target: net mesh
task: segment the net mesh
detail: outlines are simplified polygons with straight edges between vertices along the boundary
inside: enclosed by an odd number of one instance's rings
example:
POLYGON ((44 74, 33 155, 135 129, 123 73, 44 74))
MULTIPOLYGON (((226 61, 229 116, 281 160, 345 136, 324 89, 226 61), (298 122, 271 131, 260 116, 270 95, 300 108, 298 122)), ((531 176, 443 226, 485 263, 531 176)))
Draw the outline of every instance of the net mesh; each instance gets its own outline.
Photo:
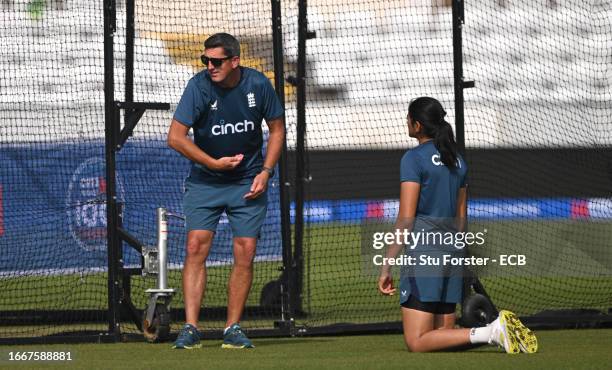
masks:
POLYGON ((3 47, 0 56, 3 71, 0 90, 0 175, 1 197, 0 205, 0 281, 4 291, 0 300, 2 323, 0 337, 34 336, 86 330, 104 330, 104 324, 85 324, 84 320, 92 322, 104 320, 98 311, 106 309, 106 280, 102 267, 106 265, 105 255, 96 250, 103 236, 98 233, 104 228, 101 218, 105 207, 98 196, 104 184, 102 171, 104 150, 103 142, 104 126, 102 4, 84 1, 71 2, 55 1, 4 1, 2 6, 0 29, 3 47), (66 325, 49 324, 53 316, 61 316, 66 325), (72 308, 83 310, 79 316, 61 312, 72 308), (90 246, 80 246, 77 239, 91 240, 90 246), (90 225, 87 235, 80 235, 86 223, 90 225), (83 210, 75 220, 76 208, 83 210), (88 195, 81 197, 79 187, 88 195))
MULTIPOLYGON (((145 241, 156 235, 150 233, 155 228, 154 209, 159 204, 172 211, 182 213, 182 184, 189 170, 189 162, 166 147, 166 135, 168 126, 187 81, 203 67, 200 60, 206 38, 216 32, 229 32, 241 42, 241 65, 257 69, 273 80, 271 8, 268 1, 222 1, 170 2, 147 1, 136 3, 135 22, 136 30, 134 76, 134 101, 165 101, 171 104, 171 111, 150 111, 145 114, 133 139, 121 154, 126 167, 135 170, 126 175, 126 189, 136 189, 133 198, 126 201, 127 229, 145 241), (134 168, 132 163, 139 163, 139 168, 134 168)), ((253 285, 248 301, 243 328, 270 328, 278 315, 276 309, 260 308, 261 292, 265 285, 279 277, 279 268, 282 264, 282 248, 280 242, 280 219, 278 181, 277 177, 270 181, 268 214, 258 244, 253 285)), ((219 225, 207 263, 207 286, 204 300, 201 326, 204 330, 225 328, 225 313, 223 308, 227 305, 227 283, 232 261, 231 230, 224 215, 219 225)), ((182 220, 173 220, 170 225, 169 244, 171 269, 168 284, 178 290, 171 306, 178 311, 183 309, 180 268, 185 257, 185 230, 182 220)), ((152 282, 134 280, 133 292, 143 292, 152 282)), ((116 72, 119 77, 125 70, 119 65, 116 72)), ((182 325, 182 320, 175 320, 175 329, 182 325)), ((127 324, 123 328, 127 331, 137 329, 127 324)), ((117 49, 124 47, 119 38, 117 49)), ((145 295, 141 294, 140 301, 144 305, 145 295)), ((116 93, 122 97, 121 86, 116 93)))
MULTIPOLYGON (((102 3, 94 4, 87 1, 3 1, 2 28, 4 77, 2 81, 0 139, 2 146, 0 236, 0 278, 7 293, 0 301, 3 322, 0 337, 34 336, 76 332, 105 331, 107 303, 106 194, 104 147, 104 36, 102 3)), ((271 19, 270 3, 266 1, 166 2, 136 1, 134 54, 133 101, 171 103, 170 111, 147 111, 126 144, 116 155, 117 196, 123 207, 123 225, 128 232, 146 245, 156 245, 156 207, 163 207, 181 216, 183 181, 189 171, 189 162, 166 146, 166 135, 174 110, 189 79, 203 67, 199 60, 205 39, 214 32, 224 31, 234 34, 241 42, 241 64, 256 69, 273 78, 271 19)), ((245 328, 270 328, 279 315, 277 289, 267 289, 272 293, 262 298, 264 286, 278 278, 281 261, 279 193, 277 176, 269 183, 269 206, 256 257, 256 272, 245 315, 245 328)), ((208 260, 208 287, 203 306, 203 329, 222 329, 225 323, 226 286, 232 260, 231 233, 227 219, 223 215, 208 260)), ((182 310, 181 268, 185 255, 185 229, 182 219, 170 218, 168 286, 177 289, 171 307, 180 314, 182 310)), ((117 2, 117 30, 114 36, 115 101, 127 101, 126 68, 126 1, 117 2)), ((131 298, 136 308, 143 309, 148 299, 145 289, 155 287, 155 278, 136 276, 132 278, 131 298)), ((126 267, 140 267, 140 256, 124 243, 123 260, 126 267)), ((126 317, 122 317, 121 332, 134 333, 139 329, 126 317)), ((183 320, 175 320, 174 330, 183 320)))
MULTIPOLYGON (((398 149, 413 146, 405 127, 407 103, 415 97, 424 95, 437 97, 443 105, 450 108, 453 102, 452 11, 444 2, 364 1, 343 1, 337 2, 315 1, 308 4, 309 29, 317 31, 317 38, 307 42, 307 138, 309 178, 305 209, 306 227, 304 246, 304 307, 309 314, 307 324, 315 326, 345 322, 362 323, 398 321, 398 300, 381 298, 376 288, 377 276, 365 267, 373 262, 364 260, 361 251, 365 224, 373 223, 381 228, 397 210, 399 157, 384 155, 398 149), (380 193, 388 193, 387 199, 380 193)), ((449 108, 449 122, 453 121, 453 110, 449 108)))
MULTIPOLYGON (((476 80, 476 88, 465 90, 465 130, 470 183, 470 230, 487 230, 487 253, 526 254, 531 266, 515 276, 502 269, 483 269, 481 279, 497 305, 527 315, 554 308, 606 308, 612 306, 610 270, 610 130, 610 37, 612 27, 609 1, 539 1, 529 3, 499 0, 466 4, 463 32, 464 76, 476 80)), ((107 307, 104 141, 103 11, 101 2, 21 0, 3 2, 0 103, 0 279, 2 285, 0 338, 105 330, 104 313, 107 307), (62 323, 27 325, 40 311, 62 323)), ((399 320, 397 301, 377 295, 375 275, 368 273, 362 251, 371 226, 385 228, 397 214, 399 158, 415 144, 406 134, 405 119, 408 101, 422 94, 438 98, 448 112, 447 121, 454 123, 452 13, 449 1, 315 1, 308 1, 309 27, 318 37, 307 41, 307 170, 302 308, 299 324, 314 326, 341 323, 367 323, 399 320)), ((206 36, 219 31, 231 32, 242 42, 241 64, 258 69, 273 79, 271 20, 269 1, 214 1, 166 2, 152 0, 135 2, 134 101, 171 103, 170 111, 147 111, 126 145, 117 155, 117 194, 124 207, 124 228, 147 245, 155 244, 155 208, 162 206, 181 214, 182 183, 190 166, 186 160, 166 147, 165 137, 174 109, 189 78, 200 69, 199 59, 206 36)), ((261 308, 263 287, 280 276, 281 257, 278 179, 271 180, 270 204, 256 259, 255 278, 243 326, 268 329, 279 316, 277 306, 261 308)), ((202 328, 219 329, 224 326, 227 282, 231 261, 229 226, 222 219, 210 258, 202 328)), ((183 221, 171 218, 169 237, 170 268, 168 285, 178 290, 171 307, 182 310, 180 267, 185 256, 183 221)), ((282 2, 285 76, 295 75, 297 60, 297 2, 282 2)), ((125 1, 119 1, 115 42, 115 99, 125 100, 125 1)), ((295 150, 296 115, 295 88, 286 86, 288 148, 295 150)), ((155 285, 151 278, 133 277, 132 300, 141 309, 148 298, 144 290, 155 285)), ((139 256, 126 246, 123 257, 128 268, 139 265, 139 256)), ((121 331, 137 333, 136 325, 126 320, 121 331)))
MULTIPOLYGON (((590 308, 606 311, 612 305, 610 267, 609 217, 610 177, 610 53, 610 3, 606 1, 533 1, 466 2, 463 30, 464 79, 475 80, 476 88, 465 90, 465 131, 470 190, 468 230, 485 233, 485 246, 471 249, 472 255, 499 259, 502 254, 525 254, 527 266, 488 266, 476 270, 496 305, 526 316, 553 309, 590 308)), ((304 303, 311 325, 398 320, 397 299, 382 299, 375 289, 376 277, 364 264, 372 266, 372 230, 385 231, 398 214, 399 162, 404 151, 417 143, 408 136, 405 121, 409 101, 421 95, 437 97, 448 112, 447 121, 454 123, 452 8, 449 1, 377 2, 358 1, 328 2, 309 2, 309 28, 317 31, 317 38, 308 42, 307 148, 309 172, 307 176, 304 303)))
POLYGON ((498 306, 511 308, 521 314, 533 314, 543 310, 573 308, 591 308, 607 311, 612 304, 610 293, 612 257, 608 235, 610 228, 610 149, 611 141, 609 115, 612 109, 610 102, 610 55, 605 50, 609 50, 612 27, 610 1, 563 1, 547 0, 529 4, 516 1, 501 1, 466 5, 466 23, 464 29, 465 76, 476 80, 477 88, 466 90, 466 145, 475 148, 504 148, 509 154, 499 162, 496 172, 477 167, 470 174, 477 186, 473 192, 488 193, 486 181, 499 187, 498 196, 505 207, 501 214, 488 201, 477 203, 474 213, 487 220, 474 222, 474 227, 489 228, 489 254, 524 253, 529 265, 516 271, 500 268, 485 269, 483 280, 498 306), (512 148, 522 151, 518 157, 512 155, 512 148), (583 178, 578 182, 568 180, 576 177, 583 178))

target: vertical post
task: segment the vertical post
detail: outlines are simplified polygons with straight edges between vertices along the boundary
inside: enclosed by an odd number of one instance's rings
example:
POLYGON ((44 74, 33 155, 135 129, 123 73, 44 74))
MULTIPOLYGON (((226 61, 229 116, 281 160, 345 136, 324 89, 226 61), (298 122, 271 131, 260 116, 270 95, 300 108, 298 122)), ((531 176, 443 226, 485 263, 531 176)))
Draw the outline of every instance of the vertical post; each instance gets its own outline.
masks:
POLYGON ((462 45, 462 27, 464 23, 464 4, 463 0, 453 0, 452 7, 453 31, 453 52, 454 74, 454 86, 455 108, 455 123, 456 139, 459 152, 465 156, 465 143, 464 120, 464 98, 463 91, 464 87, 463 74, 462 45))
MULTIPOLYGON (((462 41, 462 28, 465 20, 464 9, 464 0, 452 0, 453 38, 454 87, 455 97, 455 123, 456 139, 459 152, 465 158, 465 133, 464 100, 463 89, 474 87, 474 81, 464 81, 463 74, 462 41)), ((469 270, 464 270, 464 275, 462 304, 464 304, 472 289, 476 292, 484 295, 489 298, 483 286, 476 275, 469 270)), ((469 187, 468 189, 468 200, 469 198, 469 187)))
MULTIPOLYGON (((135 20, 135 0, 126 0, 126 40, 125 69, 125 102, 133 102, 134 78, 134 60, 135 20)), ((124 114, 128 115, 128 110, 126 110, 124 114)))
POLYGON ((167 214, 165 208, 157 208, 157 237, 158 245, 157 243, 158 261, 158 278, 157 280, 158 284, 157 289, 163 290, 167 289, 167 247, 168 227, 167 214))
POLYGON ((120 290, 118 273, 119 259, 118 251, 120 246, 119 238, 116 232, 118 224, 115 173, 115 148, 119 125, 119 110, 115 107, 114 96, 114 56, 113 41, 116 30, 116 5, 115 0, 104 0, 104 37, 105 115, 105 143, 106 197, 108 273, 108 317, 109 333, 119 340, 120 331, 119 324, 119 308, 120 290))
POLYGON ((301 297, 303 273, 303 264, 304 204, 305 168, 305 157, 306 121, 305 113, 306 95, 305 87, 306 67, 306 41, 308 36, 307 23, 307 0, 299 0, 298 5, 298 50, 297 73, 297 98, 296 107, 297 111, 296 154, 295 195, 295 233, 294 256, 293 260, 294 264, 294 288, 295 292, 292 297, 292 306, 295 311, 301 311, 301 297))
MULTIPOLYGON (((284 272, 281 280, 283 293, 287 293, 287 299, 282 299, 281 314, 281 320, 285 321, 293 316, 292 308, 290 304, 291 291, 287 288, 293 281, 292 254, 290 212, 290 184, 288 176, 287 159, 287 144, 285 139, 283 146, 279 163, 279 179, 281 222, 281 233, 283 257, 283 268, 284 272)), ((285 107, 284 72, 281 4, 281 0, 271 0, 272 10, 273 61, 274 59, 275 90, 284 109, 285 107)))

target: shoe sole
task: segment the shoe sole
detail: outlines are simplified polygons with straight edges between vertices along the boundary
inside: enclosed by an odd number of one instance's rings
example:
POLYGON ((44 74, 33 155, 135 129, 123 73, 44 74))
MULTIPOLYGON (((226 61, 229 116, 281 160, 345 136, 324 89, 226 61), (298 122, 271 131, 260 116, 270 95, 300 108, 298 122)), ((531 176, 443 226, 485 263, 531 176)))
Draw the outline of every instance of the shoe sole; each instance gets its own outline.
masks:
POLYGON ((175 346, 172 346, 172 349, 187 349, 189 350, 194 349, 198 349, 202 347, 202 344, 194 344, 196 345, 188 346, 183 346, 179 347, 175 346))
POLYGON ((515 330, 514 326, 509 318, 511 312, 503 310, 499 312, 500 323, 501 325, 500 339, 499 337, 500 343, 504 343, 503 347, 507 354, 517 354, 521 352, 519 343, 518 339, 515 334, 515 330))
POLYGON ((506 315, 506 319, 517 340, 519 344, 520 350, 524 353, 532 354, 537 352, 538 348, 538 342, 536 337, 534 333, 522 323, 514 313, 507 311, 506 315))
POLYGON ((221 348, 226 349, 243 349, 256 348, 253 346, 241 345, 237 345, 225 343, 223 343, 221 347, 221 348))

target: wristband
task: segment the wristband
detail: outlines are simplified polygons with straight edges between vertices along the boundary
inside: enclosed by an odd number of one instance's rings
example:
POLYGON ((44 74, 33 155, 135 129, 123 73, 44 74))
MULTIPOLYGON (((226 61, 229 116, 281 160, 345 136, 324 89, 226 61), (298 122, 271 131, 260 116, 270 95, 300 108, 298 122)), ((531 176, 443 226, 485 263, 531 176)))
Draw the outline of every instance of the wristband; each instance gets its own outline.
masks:
POLYGON ((262 171, 264 171, 268 173, 270 177, 273 177, 275 173, 274 169, 273 168, 269 168, 264 166, 262 167, 262 171))

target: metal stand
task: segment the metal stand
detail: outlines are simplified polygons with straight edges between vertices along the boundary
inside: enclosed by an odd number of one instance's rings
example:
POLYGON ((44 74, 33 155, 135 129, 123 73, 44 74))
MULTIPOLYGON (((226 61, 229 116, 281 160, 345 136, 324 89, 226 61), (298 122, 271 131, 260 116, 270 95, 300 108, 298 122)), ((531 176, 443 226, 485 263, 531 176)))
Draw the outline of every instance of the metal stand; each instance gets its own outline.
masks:
POLYGON ((142 273, 144 276, 149 275, 157 275, 157 287, 153 289, 147 289, 146 291, 150 296, 148 303, 144 311, 142 328, 144 336, 148 341, 153 342, 163 341, 167 339, 170 331, 170 304, 176 289, 167 287, 167 235, 168 231, 167 218, 167 211, 163 208, 157 208, 157 247, 143 247, 142 251, 143 259, 143 266, 142 273))

